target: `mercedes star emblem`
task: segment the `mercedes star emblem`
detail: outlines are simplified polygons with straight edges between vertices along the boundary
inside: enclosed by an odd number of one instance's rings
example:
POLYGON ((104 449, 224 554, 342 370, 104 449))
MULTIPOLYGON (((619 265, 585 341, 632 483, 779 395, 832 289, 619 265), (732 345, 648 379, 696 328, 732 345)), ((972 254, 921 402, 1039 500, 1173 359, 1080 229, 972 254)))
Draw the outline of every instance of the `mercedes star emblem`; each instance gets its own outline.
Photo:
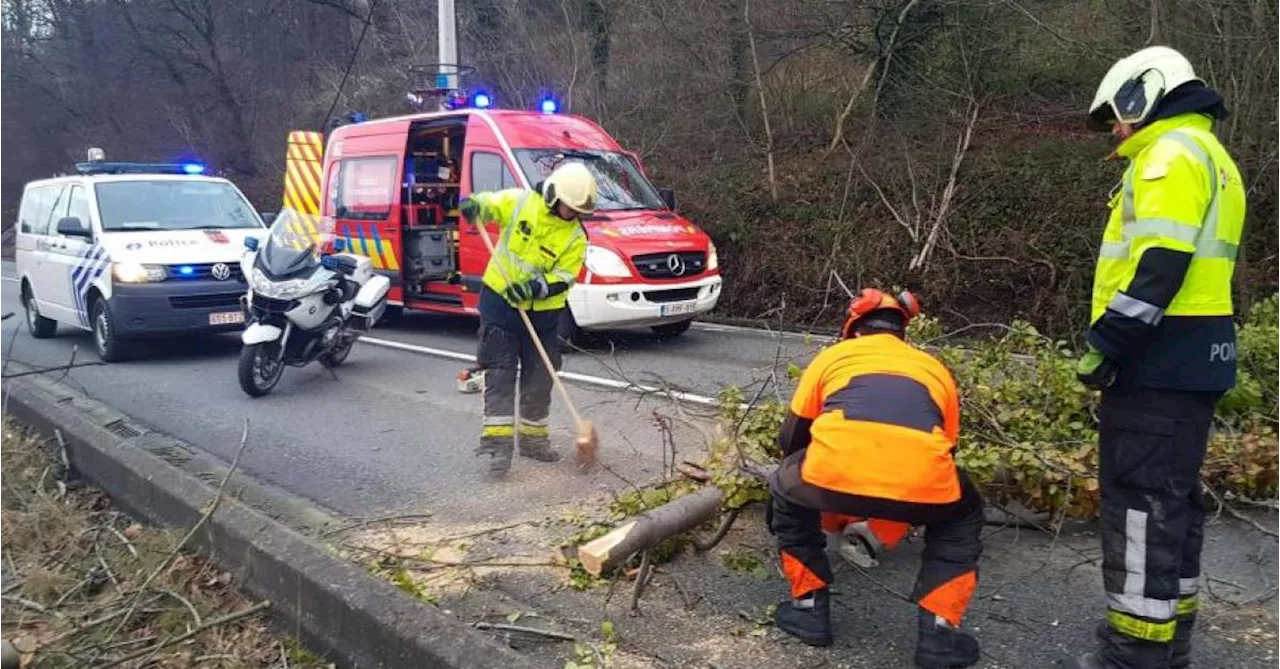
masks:
POLYGON ((226 263, 218 263, 213 265, 211 272, 213 278, 220 281, 224 281, 230 278, 231 274, 231 269, 226 263))
POLYGON ((672 275, 677 276, 682 276, 686 270, 686 265, 678 253, 672 253, 667 258, 667 266, 672 275))

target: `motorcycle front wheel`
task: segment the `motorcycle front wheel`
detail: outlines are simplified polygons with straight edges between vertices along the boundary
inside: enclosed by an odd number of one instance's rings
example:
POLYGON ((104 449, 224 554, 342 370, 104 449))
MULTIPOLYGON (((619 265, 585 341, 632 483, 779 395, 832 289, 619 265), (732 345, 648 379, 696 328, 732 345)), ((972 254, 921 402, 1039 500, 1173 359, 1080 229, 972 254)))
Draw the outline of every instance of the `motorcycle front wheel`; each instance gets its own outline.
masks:
POLYGON ((261 397, 269 393, 280 380, 285 366, 279 355, 279 342, 263 342, 243 346, 238 365, 238 378, 242 390, 252 397, 261 397))

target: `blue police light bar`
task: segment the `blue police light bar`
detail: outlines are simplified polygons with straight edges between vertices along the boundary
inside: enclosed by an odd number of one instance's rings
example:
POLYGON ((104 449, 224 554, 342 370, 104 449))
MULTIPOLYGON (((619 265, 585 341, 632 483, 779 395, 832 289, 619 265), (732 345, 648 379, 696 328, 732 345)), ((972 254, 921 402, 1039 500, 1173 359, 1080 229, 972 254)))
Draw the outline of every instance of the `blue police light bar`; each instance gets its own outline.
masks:
POLYGON ((473 98, 473 105, 477 108, 482 109, 486 109, 490 107, 492 103, 492 99, 489 94, 482 92, 477 92, 473 98))
POLYGON ((87 162, 76 163, 76 171, 83 175, 138 174, 162 174, 189 175, 202 174, 205 166, 193 163, 181 164, 139 163, 109 162, 91 161, 87 162))
POLYGON ((559 108, 557 101, 553 98, 543 98, 540 103, 540 109, 543 114, 555 114, 559 108))

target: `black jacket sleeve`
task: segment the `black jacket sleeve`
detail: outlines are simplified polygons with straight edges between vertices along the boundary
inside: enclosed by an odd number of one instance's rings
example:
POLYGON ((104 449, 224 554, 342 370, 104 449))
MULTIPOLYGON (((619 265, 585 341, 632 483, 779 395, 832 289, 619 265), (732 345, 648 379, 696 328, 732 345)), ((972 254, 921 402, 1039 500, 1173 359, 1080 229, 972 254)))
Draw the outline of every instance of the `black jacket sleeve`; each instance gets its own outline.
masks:
POLYGON ((1124 361, 1152 339, 1167 307, 1182 285, 1193 254, 1165 248, 1149 248, 1142 254, 1128 289, 1118 293, 1102 316, 1092 326, 1087 336, 1089 342, 1105 356, 1118 362, 1124 361))
POLYGON ((784 457, 807 447, 811 440, 810 430, 813 420, 799 417, 789 409, 779 433, 779 445, 784 457))

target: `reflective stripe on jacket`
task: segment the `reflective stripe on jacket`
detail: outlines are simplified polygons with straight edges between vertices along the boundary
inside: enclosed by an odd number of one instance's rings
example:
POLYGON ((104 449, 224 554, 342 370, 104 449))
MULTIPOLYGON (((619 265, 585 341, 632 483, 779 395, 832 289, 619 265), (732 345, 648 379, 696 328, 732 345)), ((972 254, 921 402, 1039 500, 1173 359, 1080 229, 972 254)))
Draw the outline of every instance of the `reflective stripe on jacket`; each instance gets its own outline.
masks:
POLYGON ((1110 201, 1111 211, 1099 255, 1093 291, 1091 322, 1101 317, 1107 307, 1154 324, 1162 315, 1211 316, 1232 314, 1231 281, 1244 222, 1245 194, 1238 167, 1211 131, 1211 119, 1199 114, 1187 114, 1152 123, 1121 144, 1117 153, 1131 160, 1119 190, 1110 201), (1128 287, 1143 253, 1150 248, 1164 248, 1194 254, 1181 287, 1166 308, 1152 307, 1121 293, 1128 287))
MULTIPOLYGON (((473 193, 470 198, 481 206, 481 219, 498 222, 501 232, 483 277, 483 283, 501 296, 509 285, 507 280, 519 284, 540 280, 549 285, 560 283, 571 286, 576 280, 585 260, 586 235, 579 222, 564 220, 552 213, 539 193, 522 189, 510 189, 494 192, 473 193)), ((549 311, 565 308, 568 290, 562 290, 556 294, 521 305, 530 311, 549 311)))
POLYGON ((1117 153, 1131 162, 1110 202, 1111 209, 1098 257, 1092 295, 1089 342, 1121 365, 1121 385, 1203 391, 1225 390, 1234 384, 1235 365, 1231 286, 1245 215, 1245 193, 1238 167, 1211 131, 1212 119, 1197 113, 1188 113, 1157 121, 1141 129, 1119 146, 1117 153))
POLYGON ((810 484, 843 493, 916 503, 943 504, 957 501, 961 494, 953 453, 959 430, 959 400, 952 375, 937 359, 890 334, 874 334, 841 341, 820 353, 803 373, 789 409, 800 418, 813 420, 801 478, 810 484))

